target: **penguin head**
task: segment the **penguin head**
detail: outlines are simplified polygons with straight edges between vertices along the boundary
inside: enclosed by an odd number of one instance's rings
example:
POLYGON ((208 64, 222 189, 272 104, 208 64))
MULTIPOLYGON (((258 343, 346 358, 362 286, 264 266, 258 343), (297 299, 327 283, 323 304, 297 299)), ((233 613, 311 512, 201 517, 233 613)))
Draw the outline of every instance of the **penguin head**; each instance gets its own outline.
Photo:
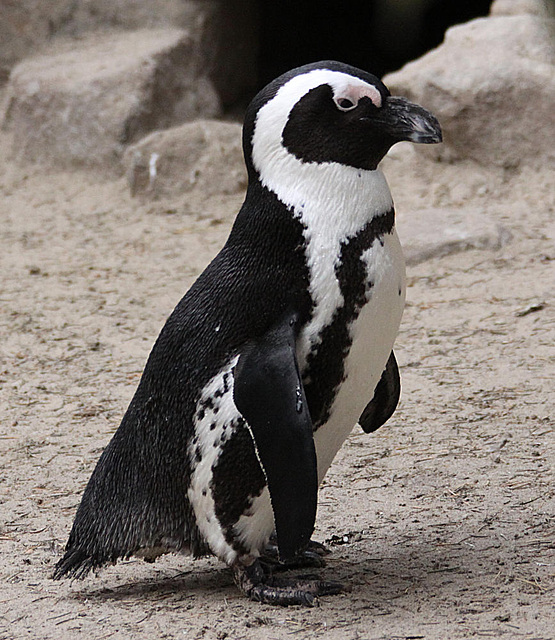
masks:
POLYGON ((374 171, 391 146, 398 142, 434 143, 441 142, 441 129, 435 117, 425 109, 403 98, 391 96, 386 86, 376 77, 369 73, 339 62, 325 61, 299 67, 283 74, 260 91, 250 104, 245 117, 243 140, 246 163, 251 178, 277 177, 280 172, 291 173, 295 165, 317 164, 321 166, 338 165, 356 170, 374 171))

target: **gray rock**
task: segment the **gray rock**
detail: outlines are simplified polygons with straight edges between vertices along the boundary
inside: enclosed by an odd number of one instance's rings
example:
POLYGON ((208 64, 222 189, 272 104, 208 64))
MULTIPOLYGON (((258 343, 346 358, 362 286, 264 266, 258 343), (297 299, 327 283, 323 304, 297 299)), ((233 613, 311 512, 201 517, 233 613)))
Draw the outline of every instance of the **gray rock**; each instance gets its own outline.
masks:
POLYGON ((158 28, 171 28, 186 29, 195 40, 197 55, 203 58, 203 73, 216 87, 225 106, 232 105, 253 91, 256 81, 257 31, 256 3, 243 0, 47 0, 20 0, 8 2, 0 0, 0 86, 7 81, 10 71, 16 63, 28 56, 35 55, 61 36, 76 39, 93 32, 123 31, 158 28))
POLYGON ((450 209, 430 208, 403 213, 397 212, 397 227, 407 265, 415 265, 435 257, 441 257, 470 249, 497 250, 506 245, 513 238, 510 229, 491 221, 480 211, 468 209, 450 209))
POLYGON ((36 54, 51 44, 52 39, 60 35, 79 37, 92 31, 127 30, 162 27, 181 26, 189 19, 189 24, 194 24, 194 16, 184 14, 190 3, 185 0, 50 0, 18 0, 14 2, 0 1, 0 77, 8 78, 10 69, 23 58, 36 54))
POLYGON ((494 0, 490 9, 490 16, 531 14, 545 16, 548 10, 547 0, 494 0))
POLYGON ((201 116, 213 117, 219 114, 221 109, 217 94, 209 79, 204 76, 202 59, 197 56, 195 42, 186 31, 172 29, 153 29, 91 36, 58 46, 49 54, 24 61, 13 70, 8 86, 8 98, 3 120, 5 126, 13 131, 15 159, 66 167, 101 167, 111 172, 115 169, 125 146, 155 129, 164 128, 201 116))
MULTIPOLYGON (((184 12, 190 9, 191 2, 187 0, 72 0, 70 10, 63 21, 56 21, 53 25, 52 29, 55 35, 65 34, 75 36, 79 36, 91 31, 101 31, 106 29, 123 30, 135 30, 145 28, 154 28, 175 26, 180 22, 184 12)), ((29 2, 33 0, 23 0, 29 2)))
POLYGON ((449 29, 441 46, 383 79, 393 92, 406 96, 424 105, 436 114, 442 125, 445 144, 418 150, 436 158, 450 161, 469 158, 483 165, 492 164, 503 167, 515 167, 522 163, 529 164, 553 162, 555 155, 554 105, 555 101, 555 57, 552 34, 555 21, 547 16, 515 15, 480 19, 449 29))
POLYGON ((198 189, 207 197, 218 194, 232 194, 245 189, 247 182, 246 171, 244 167, 241 137, 241 125, 229 122, 200 120, 159 132, 155 132, 127 149, 123 160, 132 195, 139 195, 147 198, 172 197, 198 189))
POLYGON ((33 52, 49 40, 52 34, 53 25, 64 22, 70 14, 73 0, 29 0, 18 0, 14 2, 0 1, 0 85, 7 81, 11 69, 19 60, 33 52))
POLYGON ((148 27, 171 26, 185 29, 191 33, 197 46, 197 55, 202 59, 204 75, 212 81, 224 106, 232 105, 246 95, 251 95, 256 85, 256 60, 258 52, 256 3, 243 0, 74 0, 71 17, 56 25, 56 33, 77 36, 92 30, 100 31, 105 29, 132 30, 148 27))

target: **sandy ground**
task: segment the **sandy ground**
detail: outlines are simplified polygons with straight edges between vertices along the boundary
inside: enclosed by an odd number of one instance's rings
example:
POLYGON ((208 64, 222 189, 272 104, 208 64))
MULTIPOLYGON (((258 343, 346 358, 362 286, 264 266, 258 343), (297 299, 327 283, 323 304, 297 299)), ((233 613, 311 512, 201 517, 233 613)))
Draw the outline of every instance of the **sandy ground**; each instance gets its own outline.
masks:
POLYGON ((241 196, 203 200, 199 195, 149 204, 131 199, 125 180, 103 181, 85 173, 60 174, 15 167, 6 159, 7 137, 0 139, 0 435, 1 457, 0 492, 0 638, 66 639, 225 638, 435 639, 490 638, 555 639, 555 495, 553 471, 555 456, 555 229, 554 179, 547 172, 491 173, 470 166, 444 167, 422 161, 412 166, 389 160, 390 179, 400 219, 421 206, 470 207, 510 228, 514 240, 499 251, 467 251, 408 268, 408 302, 396 350, 402 371, 403 397, 394 419, 372 436, 356 429, 338 456, 321 491, 315 539, 327 542, 332 551, 323 576, 347 582, 351 592, 321 599, 319 608, 272 608, 247 601, 234 587, 228 570, 217 560, 167 556, 153 565, 130 559, 81 582, 53 582, 49 575, 65 544, 80 496, 101 451, 111 437, 135 389, 149 351, 168 313, 224 241, 241 196))

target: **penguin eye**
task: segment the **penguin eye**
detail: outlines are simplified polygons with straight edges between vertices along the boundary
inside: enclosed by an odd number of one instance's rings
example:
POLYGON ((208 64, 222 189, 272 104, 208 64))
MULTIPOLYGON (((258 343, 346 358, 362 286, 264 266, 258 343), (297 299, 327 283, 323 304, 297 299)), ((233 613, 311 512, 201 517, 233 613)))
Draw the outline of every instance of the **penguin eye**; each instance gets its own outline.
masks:
POLYGON ((336 100, 336 104, 340 110, 344 111, 348 111, 356 107, 357 106, 353 101, 348 98, 343 97, 336 100))

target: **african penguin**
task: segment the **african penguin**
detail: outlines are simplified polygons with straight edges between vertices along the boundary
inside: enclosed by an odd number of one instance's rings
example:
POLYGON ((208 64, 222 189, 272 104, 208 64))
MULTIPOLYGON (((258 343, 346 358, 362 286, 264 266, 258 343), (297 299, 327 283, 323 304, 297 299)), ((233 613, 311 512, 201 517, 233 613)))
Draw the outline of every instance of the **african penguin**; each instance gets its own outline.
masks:
POLYGON ((392 197, 378 164, 395 142, 440 143, 440 125, 428 111, 402 98, 392 97, 382 82, 369 73, 338 62, 325 61, 290 70, 260 91, 247 109, 242 139, 249 179, 246 197, 225 245, 177 305, 155 343, 134 396, 120 426, 100 458, 83 495, 63 558, 58 563, 53 577, 83 576, 91 569, 133 555, 151 560, 165 552, 213 553, 233 569, 236 584, 251 599, 274 604, 313 604, 315 596, 339 592, 339 582, 275 579, 263 558, 273 532, 281 561, 292 564, 314 561, 315 544, 310 541, 315 522, 318 486, 341 445, 357 421, 367 433, 381 426, 395 411, 400 391, 399 373, 392 349, 403 311, 405 292, 404 260, 396 232, 392 197))

